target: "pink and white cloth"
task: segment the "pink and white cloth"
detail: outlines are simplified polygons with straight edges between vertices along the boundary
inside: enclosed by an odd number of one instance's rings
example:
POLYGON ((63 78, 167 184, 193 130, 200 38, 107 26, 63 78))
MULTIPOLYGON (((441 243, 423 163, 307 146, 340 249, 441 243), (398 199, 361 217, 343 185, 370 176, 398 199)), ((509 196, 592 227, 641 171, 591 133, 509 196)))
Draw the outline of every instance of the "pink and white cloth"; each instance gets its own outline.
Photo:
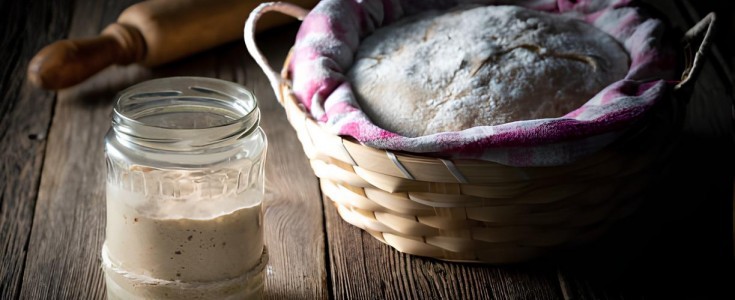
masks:
POLYGON ((375 148, 427 154, 447 158, 468 158, 492 161, 513 166, 548 166, 566 164, 599 150, 612 142, 635 123, 644 119, 652 106, 663 98, 676 82, 672 81, 675 53, 666 43, 664 37, 665 26, 661 21, 644 16, 629 0, 530 0, 524 1, 458 0, 322 0, 304 19, 297 36, 290 68, 294 93, 313 117, 334 134, 352 137, 361 143, 375 148), (405 137, 378 127, 361 111, 345 74, 351 65, 360 40, 378 28, 405 16, 429 9, 445 9, 460 4, 519 5, 527 8, 562 14, 585 21, 617 39, 629 53, 631 60, 629 72, 624 78, 606 87, 581 107, 563 117, 522 121, 492 126, 480 126, 456 132, 448 132, 416 137, 405 137))

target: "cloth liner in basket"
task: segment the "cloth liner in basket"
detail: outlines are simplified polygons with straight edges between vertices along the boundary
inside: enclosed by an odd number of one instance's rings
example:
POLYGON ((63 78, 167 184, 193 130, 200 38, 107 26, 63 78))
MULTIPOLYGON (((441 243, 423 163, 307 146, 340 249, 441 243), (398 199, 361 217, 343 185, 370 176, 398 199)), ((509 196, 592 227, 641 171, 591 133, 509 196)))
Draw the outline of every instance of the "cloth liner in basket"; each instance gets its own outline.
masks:
POLYGON ((558 248, 593 239, 617 220, 631 213, 638 204, 636 197, 652 174, 650 167, 667 145, 661 138, 671 131, 677 121, 671 109, 654 109, 674 96, 687 99, 684 87, 691 86, 714 20, 711 14, 684 36, 688 43, 700 43, 696 56, 687 51, 688 64, 681 81, 672 80, 676 54, 664 41, 664 25, 658 20, 645 18, 627 1, 550 1, 471 1, 483 4, 512 3, 534 9, 566 14, 588 22, 616 38, 629 51, 632 64, 626 77, 604 89, 580 108, 560 118, 523 121, 413 138, 404 137, 377 127, 360 110, 344 73, 348 70, 360 40, 378 27, 425 9, 445 9, 466 1, 413 1, 409 0, 357 1, 323 0, 310 12, 286 3, 266 3, 254 10, 245 26, 245 39, 249 51, 267 75, 299 138, 327 197, 334 201, 342 218, 402 252, 448 260, 504 263, 528 260, 558 248), (273 71, 255 45, 253 30, 259 16, 272 9, 304 20, 282 74, 273 71), (692 41, 703 34, 703 40, 692 41))
POLYGON ((596 151, 612 142, 630 125, 641 118, 666 93, 667 83, 673 76, 675 54, 663 38, 664 26, 661 21, 643 16, 637 8, 628 6, 629 0, 585 1, 552 0, 542 1, 358 1, 325 0, 315 7, 304 20, 297 36, 289 69, 293 77, 293 92, 315 119, 321 122, 334 134, 350 136, 362 143, 375 148, 405 151, 415 153, 434 153, 445 157, 482 159, 514 166, 544 166, 565 164, 596 151), (448 132, 410 138, 382 129, 371 122, 359 107, 345 73, 350 67, 361 38, 378 28, 405 16, 427 9, 445 9, 463 2, 495 5, 509 2, 532 9, 567 15, 584 21, 611 35, 629 52, 631 63, 628 74, 599 93, 578 109, 558 118, 521 121, 493 126, 480 126, 457 132, 448 132))

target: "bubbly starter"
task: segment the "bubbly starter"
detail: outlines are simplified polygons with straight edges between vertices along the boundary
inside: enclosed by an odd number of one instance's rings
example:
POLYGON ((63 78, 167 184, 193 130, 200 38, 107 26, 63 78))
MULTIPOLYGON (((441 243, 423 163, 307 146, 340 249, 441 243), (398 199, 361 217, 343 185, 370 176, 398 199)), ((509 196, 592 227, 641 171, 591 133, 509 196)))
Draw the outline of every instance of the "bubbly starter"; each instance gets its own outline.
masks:
POLYGON ((237 182, 226 182, 231 176, 238 180, 242 175, 226 174, 218 179, 209 175, 177 173, 153 171, 140 172, 132 171, 131 178, 138 174, 144 179, 136 188, 135 179, 128 188, 107 182, 107 216, 106 239, 102 254, 103 265, 106 275, 109 299, 245 299, 260 298, 263 285, 262 270, 267 259, 264 251, 262 221, 262 192, 255 188, 240 187, 237 182), (227 190, 236 186, 241 190, 227 190))

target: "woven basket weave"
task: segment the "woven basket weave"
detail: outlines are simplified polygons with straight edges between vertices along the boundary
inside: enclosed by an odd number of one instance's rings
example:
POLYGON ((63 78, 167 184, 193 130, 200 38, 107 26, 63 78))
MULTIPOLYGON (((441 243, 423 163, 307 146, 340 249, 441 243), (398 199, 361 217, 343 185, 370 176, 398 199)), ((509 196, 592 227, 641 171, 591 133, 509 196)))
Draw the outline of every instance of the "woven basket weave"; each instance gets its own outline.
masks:
MULTIPOLYGON (((320 179, 322 192, 335 204, 341 217, 347 222, 362 229, 401 252, 447 260, 493 263, 507 263, 525 261, 557 249, 591 240, 599 236, 614 222, 634 212, 639 203, 639 194, 654 174, 655 166, 665 154, 671 138, 681 123, 681 101, 672 101, 656 108, 649 122, 634 129, 609 147, 591 156, 568 165, 553 167, 513 167, 480 160, 451 160, 376 149, 362 145, 350 139, 331 134, 314 120, 302 107, 289 88, 289 72, 285 67, 278 78, 273 80, 274 73, 248 36, 259 16, 272 9, 300 18, 306 13, 285 3, 263 5, 255 10, 246 24, 246 42, 250 51, 269 76, 290 123, 295 130, 316 175, 320 179)), ((684 88, 693 81, 700 57, 699 53, 687 64, 686 77, 678 87, 673 98, 688 98, 684 88)), ((713 18, 707 17, 695 32, 688 32, 692 37, 708 30, 713 18)), ((289 66, 290 54, 284 65, 289 66)))

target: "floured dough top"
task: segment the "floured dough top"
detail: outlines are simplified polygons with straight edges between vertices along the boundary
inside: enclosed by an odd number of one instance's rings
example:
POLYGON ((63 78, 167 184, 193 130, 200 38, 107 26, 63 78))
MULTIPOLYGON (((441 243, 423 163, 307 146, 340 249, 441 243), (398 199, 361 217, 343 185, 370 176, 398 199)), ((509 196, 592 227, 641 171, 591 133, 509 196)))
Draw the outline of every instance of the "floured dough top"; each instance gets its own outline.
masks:
POLYGON ((513 6, 487 6, 483 7, 466 7, 444 12, 432 11, 407 18, 378 30, 362 41, 348 76, 362 108, 375 124, 385 129, 410 137, 449 131, 457 131, 477 126, 494 125, 515 121, 563 116, 582 105, 603 88, 625 76, 628 70, 629 60, 626 50, 609 35, 582 21, 566 17, 513 6))

